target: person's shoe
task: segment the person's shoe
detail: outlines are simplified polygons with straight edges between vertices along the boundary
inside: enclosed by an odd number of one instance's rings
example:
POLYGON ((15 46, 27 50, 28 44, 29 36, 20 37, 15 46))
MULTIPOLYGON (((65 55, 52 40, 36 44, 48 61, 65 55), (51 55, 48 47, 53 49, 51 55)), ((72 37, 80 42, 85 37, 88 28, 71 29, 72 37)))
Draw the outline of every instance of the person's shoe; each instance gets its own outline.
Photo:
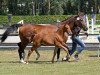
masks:
POLYGON ((78 55, 74 55, 74 58, 77 62, 79 60, 78 55))

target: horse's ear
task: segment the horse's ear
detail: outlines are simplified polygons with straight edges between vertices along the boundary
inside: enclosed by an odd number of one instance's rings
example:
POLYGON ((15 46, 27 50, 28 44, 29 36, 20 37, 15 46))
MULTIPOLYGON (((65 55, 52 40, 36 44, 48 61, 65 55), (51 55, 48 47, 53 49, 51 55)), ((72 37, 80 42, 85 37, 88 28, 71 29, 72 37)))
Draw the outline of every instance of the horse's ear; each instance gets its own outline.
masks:
POLYGON ((69 26, 68 23, 67 25, 66 23, 65 26, 68 30, 69 26))
POLYGON ((78 15, 79 18, 82 19, 84 18, 84 13, 83 12, 79 12, 78 15))
POLYGON ((85 16, 84 15, 84 13, 82 12, 78 12, 78 16, 81 17, 85 16))

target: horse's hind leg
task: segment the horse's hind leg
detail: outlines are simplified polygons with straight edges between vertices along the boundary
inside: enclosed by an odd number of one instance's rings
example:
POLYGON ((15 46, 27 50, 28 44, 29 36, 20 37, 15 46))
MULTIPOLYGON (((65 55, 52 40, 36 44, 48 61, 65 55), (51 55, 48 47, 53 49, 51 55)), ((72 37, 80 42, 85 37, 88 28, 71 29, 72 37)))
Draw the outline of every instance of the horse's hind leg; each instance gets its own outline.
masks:
POLYGON ((19 46, 18 53, 19 53, 19 57, 21 61, 21 58, 23 58, 24 59, 24 56, 23 55, 25 52, 21 49, 21 42, 17 43, 18 46, 19 46), (22 53, 23 53, 23 54, 22 53))
POLYGON ((24 63, 25 53, 25 51, 24 50, 27 44, 22 44, 24 43, 20 42, 18 44, 19 47, 18 52, 19 54, 20 62, 24 63))
POLYGON ((33 45, 32 47, 28 52, 28 54, 26 60, 26 64, 28 64, 29 58, 33 51, 37 49, 36 48, 35 49, 33 45))
POLYGON ((22 49, 21 44, 21 42, 18 43, 19 48, 18 51, 21 64, 22 63, 24 63, 25 53, 24 49, 22 49))
POLYGON ((58 49, 57 52, 57 61, 59 61, 60 53, 60 48, 56 48, 58 49))
POLYGON ((38 60, 40 56, 39 52, 36 50, 35 51, 37 55, 36 60, 38 60))
POLYGON ((59 48, 55 47, 52 60, 52 63, 54 63, 54 59, 56 55, 57 51, 57 49, 59 48))

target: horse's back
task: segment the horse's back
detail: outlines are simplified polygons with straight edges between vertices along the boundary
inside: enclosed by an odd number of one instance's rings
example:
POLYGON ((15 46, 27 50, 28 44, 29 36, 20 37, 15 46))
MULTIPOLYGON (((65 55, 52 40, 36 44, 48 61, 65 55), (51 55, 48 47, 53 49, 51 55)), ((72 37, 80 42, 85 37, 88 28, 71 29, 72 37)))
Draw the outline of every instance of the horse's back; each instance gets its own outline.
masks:
MULTIPOLYGON (((24 24, 23 26, 19 28, 19 35, 21 39, 24 38, 28 38, 30 40, 29 38, 33 38, 36 34, 47 34, 54 32, 57 30, 57 27, 53 25, 49 25, 45 26, 47 25, 43 26, 45 25, 32 24, 24 24)), ((44 35, 44 36, 45 36, 46 35, 44 35)))
POLYGON ((45 25, 33 24, 28 24, 26 25, 27 24, 23 25, 21 28, 20 26, 20 30, 19 28, 20 32, 24 32, 33 31, 34 32, 35 30, 36 33, 41 32, 46 32, 44 31, 48 32, 47 31, 53 32, 51 31, 55 31, 59 28, 57 26, 49 24, 50 25, 45 25))

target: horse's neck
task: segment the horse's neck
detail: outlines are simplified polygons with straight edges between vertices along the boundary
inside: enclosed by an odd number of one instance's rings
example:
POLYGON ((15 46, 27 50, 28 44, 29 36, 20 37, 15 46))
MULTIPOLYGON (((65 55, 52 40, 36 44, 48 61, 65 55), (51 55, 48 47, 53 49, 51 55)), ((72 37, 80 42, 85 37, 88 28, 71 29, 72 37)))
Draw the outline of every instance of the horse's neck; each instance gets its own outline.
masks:
POLYGON ((73 30, 75 19, 76 16, 72 16, 74 17, 70 17, 69 19, 62 21, 61 25, 62 24, 68 24, 71 30, 73 30))
POLYGON ((58 34, 63 37, 65 32, 64 27, 63 25, 62 27, 61 27, 57 30, 57 34, 58 34))
POLYGON ((61 21, 63 22, 60 22, 56 25, 60 25, 58 26, 62 25, 67 24, 66 21, 61 21))
POLYGON ((74 24, 68 24, 71 30, 71 32, 74 28, 74 24))
POLYGON ((74 26, 74 21, 70 22, 71 21, 68 22, 67 20, 66 25, 67 23, 72 31, 74 26))
POLYGON ((66 20, 56 23, 57 26, 60 27, 62 25, 68 24, 72 32, 72 30, 73 30, 75 18, 73 18, 77 16, 74 16, 66 20))

